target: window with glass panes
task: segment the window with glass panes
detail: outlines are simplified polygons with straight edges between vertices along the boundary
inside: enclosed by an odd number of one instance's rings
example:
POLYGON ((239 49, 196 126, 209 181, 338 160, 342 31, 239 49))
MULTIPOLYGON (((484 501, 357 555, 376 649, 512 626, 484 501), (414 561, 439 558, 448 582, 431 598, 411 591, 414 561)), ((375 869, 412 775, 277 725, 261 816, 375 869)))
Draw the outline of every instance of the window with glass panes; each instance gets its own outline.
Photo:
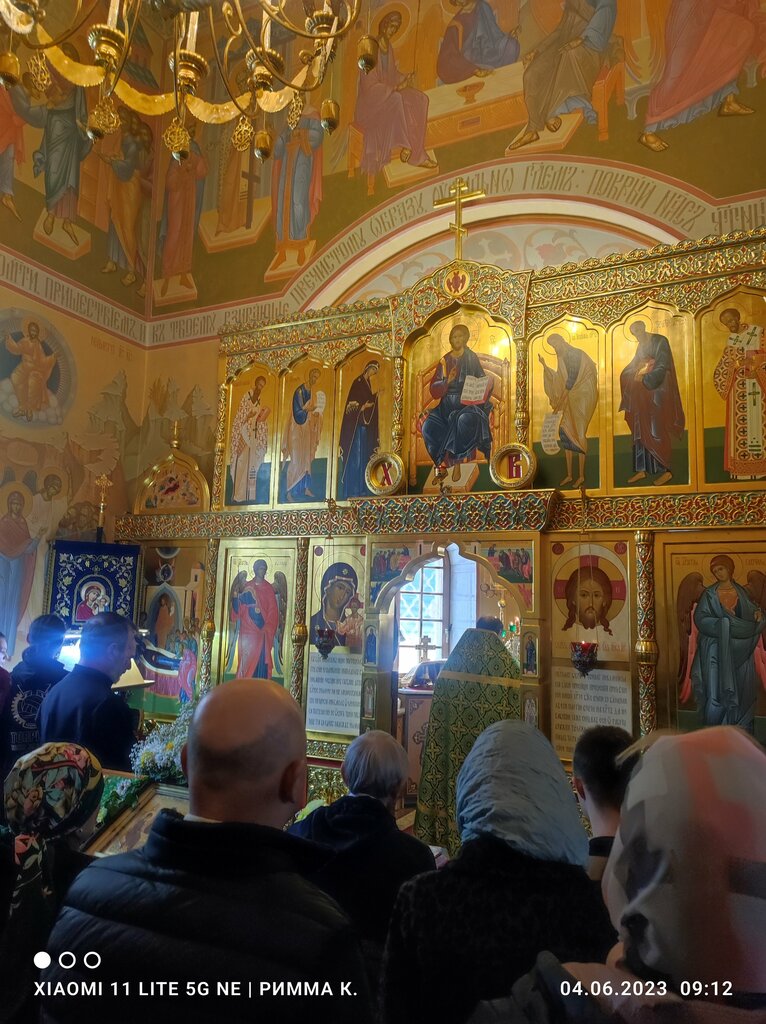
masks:
POLYGON ((438 659, 442 653, 442 647, 445 589, 445 578, 443 562, 438 560, 426 565, 418 571, 413 580, 402 587, 399 593, 399 641, 398 670, 401 676, 414 668, 421 661, 421 650, 417 648, 424 636, 428 636, 435 649, 428 651, 429 658, 438 659))

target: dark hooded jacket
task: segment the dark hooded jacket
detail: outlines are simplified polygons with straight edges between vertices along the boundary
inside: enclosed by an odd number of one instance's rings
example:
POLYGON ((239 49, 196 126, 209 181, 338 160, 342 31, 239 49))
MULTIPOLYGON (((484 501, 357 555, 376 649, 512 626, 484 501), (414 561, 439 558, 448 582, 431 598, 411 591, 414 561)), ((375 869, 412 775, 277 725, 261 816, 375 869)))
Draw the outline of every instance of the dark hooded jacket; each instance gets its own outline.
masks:
POLYGON ((22 652, 22 659, 13 669, 10 678, 10 690, 5 705, 0 711, 0 774, 5 777, 18 759, 41 746, 39 713, 42 702, 49 690, 67 674, 67 668, 58 660, 40 655, 40 647, 30 645, 22 652))
POLYGON ((400 831, 394 818, 381 801, 368 795, 353 796, 349 795, 318 809, 290 828, 291 833, 332 848, 336 855, 313 876, 313 880, 336 900, 352 920, 362 938, 384 943, 393 906, 400 886, 415 876, 435 868, 434 858, 429 847, 410 835, 400 831))

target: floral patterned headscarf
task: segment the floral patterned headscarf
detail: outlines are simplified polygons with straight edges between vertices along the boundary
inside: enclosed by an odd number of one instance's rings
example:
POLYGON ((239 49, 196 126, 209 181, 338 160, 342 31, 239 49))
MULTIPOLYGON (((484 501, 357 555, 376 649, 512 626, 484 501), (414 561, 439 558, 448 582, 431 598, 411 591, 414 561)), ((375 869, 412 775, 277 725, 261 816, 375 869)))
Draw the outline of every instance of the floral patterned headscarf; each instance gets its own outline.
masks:
POLYGON ((100 762, 86 748, 71 743, 48 743, 18 760, 4 782, 4 799, 7 828, 0 830, 0 856, 4 848, 13 857, 16 867, 16 879, 10 907, 9 921, 26 903, 34 903, 38 912, 43 911, 46 906, 55 913, 56 900, 53 892, 51 868, 46 855, 48 843, 73 832, 85 824, 98 807, 104 785, 100 762))
POLYGON ((729 981, 735 993, 766 994, 766 753, 751 737, 733 726, 721 726, 658 739, 643 756, 630 781, 621 812, 621 822, 601 885, 612 920, 624 945, 627 966, 636 973, 656 972, 667 977, 676 990, 682 980, 729 981))

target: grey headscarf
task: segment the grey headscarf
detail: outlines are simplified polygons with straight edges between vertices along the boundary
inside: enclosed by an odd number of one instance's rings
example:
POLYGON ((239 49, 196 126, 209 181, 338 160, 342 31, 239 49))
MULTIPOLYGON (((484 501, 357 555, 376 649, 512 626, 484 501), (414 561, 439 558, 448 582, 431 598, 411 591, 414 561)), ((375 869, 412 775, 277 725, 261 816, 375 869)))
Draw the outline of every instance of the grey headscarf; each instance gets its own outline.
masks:
POLYGON ((588 859, 588 840, 580 820, 574 795, 558 758, 548 740, 534 727, 522 721, 504 720, 491 725, 479 736, 465 760, 457 779, 456 801, 457 825, 463 843, 488 833, 503 840, 516 850, 540 860, 562 862, 585 866, 588 859))

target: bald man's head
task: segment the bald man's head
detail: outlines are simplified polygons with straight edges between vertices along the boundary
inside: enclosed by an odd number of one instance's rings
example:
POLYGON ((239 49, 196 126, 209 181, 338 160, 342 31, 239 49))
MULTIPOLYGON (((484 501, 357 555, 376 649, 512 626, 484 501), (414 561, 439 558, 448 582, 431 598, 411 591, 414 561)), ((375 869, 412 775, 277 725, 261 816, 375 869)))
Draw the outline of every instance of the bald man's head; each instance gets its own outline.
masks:
POLYGON ((281 828, 304 803, 306 776, 306 739, 302 711, 287 691, 272 681, 259 680, 234 680, 213 689, 202 701, 194 714, 182 760, 189 783, 191 813, 214 820, 250 822, 281 828))

